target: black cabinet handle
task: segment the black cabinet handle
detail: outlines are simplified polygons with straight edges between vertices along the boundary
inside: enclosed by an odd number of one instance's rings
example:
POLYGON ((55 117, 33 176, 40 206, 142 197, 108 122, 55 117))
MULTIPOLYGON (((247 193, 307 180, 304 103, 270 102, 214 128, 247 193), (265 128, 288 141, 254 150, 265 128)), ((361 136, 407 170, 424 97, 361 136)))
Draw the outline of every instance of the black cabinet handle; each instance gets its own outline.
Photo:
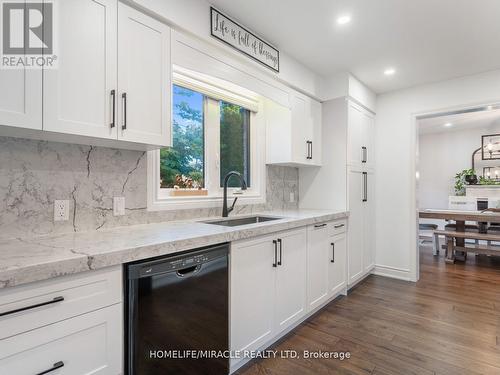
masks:
POLYGON ((327 224, 325 223, 321 224, 317 224, 313 226, 316 228, 321 228, 326 227, 327 224))
POLYGON ((312 141, 308 141, 310 142, 310 159, 313 159, 313 143, 312 141))
POLYGON ((345 226, 345 224, 337 224, 339 225, 335 225, 334 228, 337 229, 345 226))
POLYGON ((0 313, 0 317, 9 315, 28 310, 52 304, 64 301, 64 297, 60 296, 56 297, 49 301, 32 305, 25 307, 12 310, 6 312, 0 313))
POLYGON ((283 240, 279 239, 277 241, 279 245, 279 259, 277 263, 277 265, 282 265, 282 241, 283 240))
POLYGON ((63 361, 59 361, 59 362, 54 363, 52 368, 49 369, 36 374, 37 375, 42 375, 47 374, 56 370, 60 368, 64 367, 64 363, 63 361))
POLYGON ((367 202, 368 201, 367 192, 367 182, 368 184, 367 177, 367 172, 363 172, 363 202, 367 202))
POLYGON ((272 265, 274 266, 272 267, 277 267, 277 241, 275 240, 273 240, 274 250, 274 261, 272 265))
POLYGON ((115 90, 111 90, 112 108, 112 121, 110 125, 111 128, 114 128, 115 126, 115 108, 116 94, 115 90))
POLYGON ((335 243, 331 243, 332 249, 332 258, 331 263, 335 263, 335 243))
POLYGON ((362 163, 366 163, 367 161, 367 147, 363 146, 362 149, 362 163))
POLYGON ((122 93, 123 109, 123 119, 122 130, 125 130, 127 127, 127 95, 126 93, 122 93))

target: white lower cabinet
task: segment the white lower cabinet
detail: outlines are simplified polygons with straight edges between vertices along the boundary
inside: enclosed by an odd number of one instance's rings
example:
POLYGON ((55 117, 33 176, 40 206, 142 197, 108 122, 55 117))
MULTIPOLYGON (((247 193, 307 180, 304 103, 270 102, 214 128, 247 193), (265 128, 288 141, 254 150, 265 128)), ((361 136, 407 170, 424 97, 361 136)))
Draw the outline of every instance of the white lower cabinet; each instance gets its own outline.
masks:
MULTIPOLYGON (((233 242, 231 246, 230 267, 230 345, 231 351, 257 350, 268 344, 306 318, 309 313, 345 291, 347 283, 346 276, 346 221, 335 221, 277 233, 254 239, 233 242)), ((231 370, 235 371, 244 362, 242 358, 231 359, 231 370)))
POLYGON ((123 303, 122 272, 121 265, 105 269, 63 277, 26 285, 0 290, 0 374, 29 375, 51 373, 62 375, 82 375, 87 374, 118 375, 123 373, 123 303))
MULTIPOLYGON (((271 340, 275 336, 299 320, 306 313, 306 228, 293 230, 274 234, 256 239, 240 241, 233 243, 231 249, 231 298, 231 338, 230 342, 231 350, 255 350, 271 340)), ((230 364, 238 363, 237 359, 230 364)))
POLYGON ((5 374, 28 375, 38 374, 53 369, 55 374, 62 375, 82 375, 86 374, 105 375, 118 375, 122 373, 122 359, 123 337, 122 304, 117 304, 112 306, 66 320, 2 340, 0 340, 0 373, 5 374))
POLYGON ((307 257, 308 308, 311 312, 338 294, 344 292, 347 284, 346 275, 346 250, 347 252, 345 229, 346 231, 346 223, 328 222, 309 226, 307 232, 308 236, 307 257))

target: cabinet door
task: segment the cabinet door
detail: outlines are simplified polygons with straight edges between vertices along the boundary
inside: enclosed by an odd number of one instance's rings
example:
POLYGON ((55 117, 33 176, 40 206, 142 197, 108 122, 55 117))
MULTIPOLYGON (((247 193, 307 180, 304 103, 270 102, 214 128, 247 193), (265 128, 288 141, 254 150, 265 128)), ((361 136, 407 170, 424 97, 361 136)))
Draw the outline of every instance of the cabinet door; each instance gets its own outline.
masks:
POLYGON ((329 234, 328 223, 313 225, 308 227, 307 249, 307 284, 308 306, 309 310, 313 310, 327 300, 328 296, 328 259, 330 246, 329 245, 329 234))
POLYGON ((160 146, 167 146, 171 144, 170 134, 171 82, 170 35, 170 28, 164 24, 119 2, 118 17, 118 59, 119 126, 118 138, 127 141, 160 146))
POLYGON ((276 276, 276 296, 275 300, 276 308, 276 323, 278 331, 282 331, 298 320, 305 314, 307 305, 306 298, 306 228, 288 232, 282 234, 278 234, 279 239, 278 248, 278 264, 276 276))
POLYGON ((366 273, 370 272, 373 268, 375 263, 374 240, 375 236, 374 201, 374 188, 375 184, 374 177, 374 173, 368 172, 366 175, 367 192, 366 196, 366 200, 364 203, 364 223, 365 227, 364 238, 364 272, 366 273))
POLYGON ((373 160, 374 121, 373 116, 364 109, 356 104, 349 101, 348 108, 348 165, 356 167, 362 166, 367 167, 372 166, 373 160))
POLYGON ((84 375, 88 374, 103 375, 118 375, 123 373, 123 305, 121 303, 88 313, 15 336, 0 340, 0 367, 2 374, 30 375, 46 373, 62 375, 84 375))
POLYGON ((0 125, 42 130, 42 70, 41 69, 0 69, 0 99, 0 125))
POLYGON ((311 142, 311 157, 310 162, 312 165, 316 165, 320 166, 322 161, 322 104, 314 100, 310 100, 311 116, 312 135, 311 142))
POLYGON ((348 283, 352 284, 362 277, 364 269, 363 264, 365 229, 364 206, 363 199, 365 195, 364 186, 364 174, 360 172, 349 170, 348 176, 349 180, 349 214, 348 237, 348 283))
POLYGON ((281 105, 269 99, 265 99, 265 106, 266 128, 266 156, 268 164, 281 163, 286 163, 292 161, 292 151, 291 142, 292 137, 291 132, 292 127, 291 112, 290 108, 281 105))
POLYGON ((330 238, 330 252, 328 277, 329 285, 329 295, 333 296, 343 291, 347 284, 346 269, 347 265, 346 260, 347 243, 345 234, 335 236, 330 238))
POLYGON ((275 248, 273 244, 274 237, 267 236, 254 240, 236 242, 232 244, 230 260, 231 265, 230 280, 231 338, 230 345, 232 350, 252 350, 257 349, 273 337, 275 282, 276 267, 272 266, 275 261, 275 248))
POLYGON ((117 25, 116 20, 117 0, 65 0, 58 2, 60 16, 55 18, 58 23, 58 69, 43 70, 43 104, 44 130, 102 138, 117 138, 116 124, 113 128, 113 106, 117 104, 113 99, 112 90, 116 90, 116 43, 117 25))
POLYGON ((292 128, 292 153, 293 161, 303 164, 310 164, 311 149, 310 142, 312 142, 312 120, 309 111, 306 110, 306 99, 293 94, 291 94, 290 102, 291 104, 292 128))

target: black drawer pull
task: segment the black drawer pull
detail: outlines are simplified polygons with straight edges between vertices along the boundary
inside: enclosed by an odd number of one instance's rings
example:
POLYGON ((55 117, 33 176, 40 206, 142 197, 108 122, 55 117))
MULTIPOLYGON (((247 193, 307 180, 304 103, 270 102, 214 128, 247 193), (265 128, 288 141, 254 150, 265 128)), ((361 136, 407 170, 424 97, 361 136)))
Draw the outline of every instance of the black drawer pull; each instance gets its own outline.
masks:
POLYGON ((274 250, 274 261, 272 265, 273 267, 277 267, 277 241, 275 240, 273 240, 274 250))
POLYGON ((331 243, 332 249, 332 258, 331 263, 335 263, 335 243, 331 243))
POLYGON ((313 226, 316 228, 321 228, 326 227, 327 224, 325 223, 321 224, 317 224, 313 226))
POLYGON ((127 95, 126 93, 122 93, 123 109, 123 117, 122 130, 126 130, 127 128, 127 95))
POLYGON ((64 301, 64 297, 60 296, 59 297, 55 297, 53 300, 25 307, 1 313, 0 312, 0 317, 9 315, 28 310, 52 304, 64 301))
POLYGON ((112 108, 112 121, 110 125, 111 128, 114 128, 115 126, 115 109, 116 97, 115 99, 116 94, 115 90, 111 90, 112 108))
POLYGON ((277 241, 279 245, 279 259, 277 263, 277 265, 282 265, 282 239, 278 239, 277 241))
POLYGON ((334 228, 337 229, 345 226, 345 224, 338 224, 340 225, 335 225, 334 228))
POLYGON ((60 368, 64 367, 64 363, 63 361, 59 361, 59 362, 54 363, 52 368, 41 372, 35 375, 42 375, 47 374, 56 370, 60 368))

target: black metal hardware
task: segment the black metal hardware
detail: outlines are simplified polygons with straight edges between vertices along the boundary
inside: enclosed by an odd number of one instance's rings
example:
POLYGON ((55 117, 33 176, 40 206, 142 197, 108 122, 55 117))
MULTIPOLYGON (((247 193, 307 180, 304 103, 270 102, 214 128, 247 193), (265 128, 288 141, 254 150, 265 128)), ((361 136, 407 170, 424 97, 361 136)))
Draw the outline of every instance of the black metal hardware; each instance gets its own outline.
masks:
POLYGON ((331 263, 335 263, 335 243, 331 243, 332 249, 332 258, 331 263))
POLYGON ((275 240, 273 240, 274 250, 274 258, 273 267, 277 267, 277 241, 275 240))
POLYGON ((114 128, 115 126, 115 111, 116 93, 114 89, 112 91, 111 89, 112 107, 112 121, 110 125, 111 128, 114 128))
POLYGON ((367 177, 367 172, 363 172, 363 202, 367 202, 368 201, 367 190, 367 182, 368 184, 367 177))
POLYGON ((367 147, 363 146, 362 149, 362 163, 366 163, 367 161, 367 147))
POLYGON ((311 141, 309 141, 310 145, 310 159, 313 159, 313 142, 311 141))
POLYGON ((25 307, 12 310, 6 312, 0 313, 0 317, 9 315, 28 310, 48 305, 64 301, 64 297, 60 296, 54 298, 50 301, 45 302, 32 305, 25 307))
POLYGON ((325 223, 321 224, 317 224, 313 226, 316 228, 321 228, 326 227, 327 224, 325 223))
POLYGON ((279 238, 277 241, 279 245, 279 259, 277 263, 277 265, 282 265, 282 239, 279 238))
POLYGON ((122 93, 123 109, 123 119, 122 130, 125 130, 127 127, 127 95, 126 93, 122 93))
POLYGON ((311 141, 306 141, 307 149, 307 154, 306 159, 309 159, 307 160, 311 159, 310 142, 311 141))
POLYGON ((337 224, 339 225, 335 225, 334 228, 337 229, 345 226, 345 224, 337 224))
POLYGON ((41 372, 35 375, 42 375, 47 374, 56 370, 60 368, 64 367, 64 363, 63 361, 59 361, 59 362, 54 363, 52 368, 41 372))

